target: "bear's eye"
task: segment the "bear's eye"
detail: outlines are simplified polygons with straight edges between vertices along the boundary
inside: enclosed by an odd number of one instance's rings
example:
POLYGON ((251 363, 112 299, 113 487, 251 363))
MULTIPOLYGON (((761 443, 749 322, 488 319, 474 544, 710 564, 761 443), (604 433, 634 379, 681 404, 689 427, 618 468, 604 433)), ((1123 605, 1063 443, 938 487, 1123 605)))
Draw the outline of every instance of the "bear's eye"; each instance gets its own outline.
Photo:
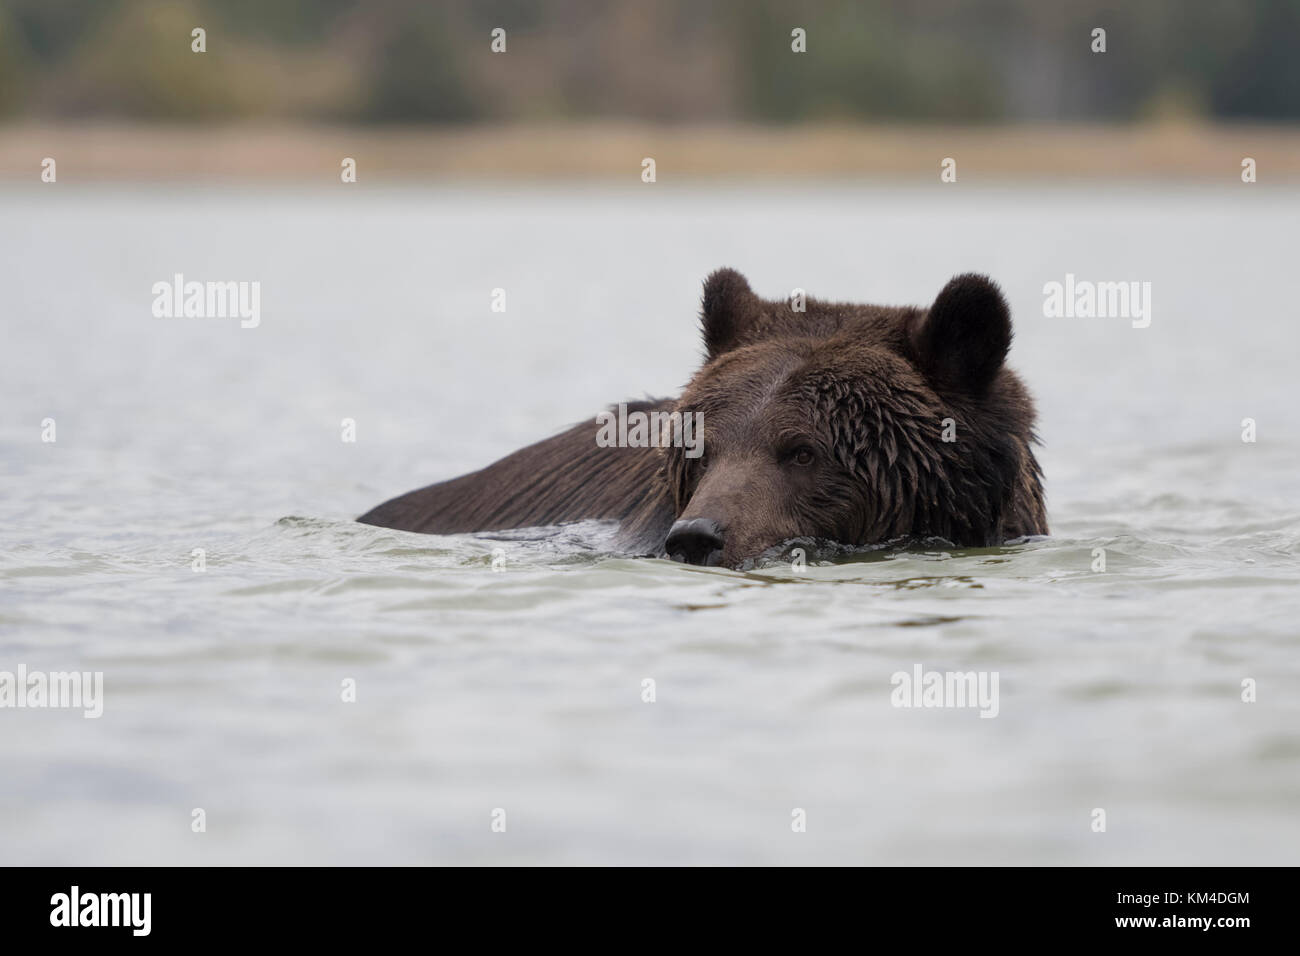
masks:
POLYGON ((807 446, 800 446, 791 452, 788 459, 791 464, 801 467, 806 467, 811 465, 815 462, 816 456, 814 450, 807 446))

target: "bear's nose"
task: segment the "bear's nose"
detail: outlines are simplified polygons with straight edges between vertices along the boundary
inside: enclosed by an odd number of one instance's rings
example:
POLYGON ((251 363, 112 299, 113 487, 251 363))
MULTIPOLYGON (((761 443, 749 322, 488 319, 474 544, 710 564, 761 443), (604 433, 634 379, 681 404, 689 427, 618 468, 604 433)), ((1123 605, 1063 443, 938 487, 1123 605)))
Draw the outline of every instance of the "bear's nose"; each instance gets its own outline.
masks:
POLYGON ((666 540, 666 551, 671 560, 702 566, 716 566, 721 563, 723 543, 723 528, 717 521, 707 518, 694 518, 676 521, 672 526, 666 540))

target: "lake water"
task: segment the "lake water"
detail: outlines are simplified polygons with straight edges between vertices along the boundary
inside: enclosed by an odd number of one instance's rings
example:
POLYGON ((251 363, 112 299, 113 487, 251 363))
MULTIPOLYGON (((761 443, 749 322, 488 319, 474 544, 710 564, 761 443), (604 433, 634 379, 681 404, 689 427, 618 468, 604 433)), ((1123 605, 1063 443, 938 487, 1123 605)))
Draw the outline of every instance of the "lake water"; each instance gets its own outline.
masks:
POLYGON ((1300 846, 1300 434, 1295 254, 1300 192, 1261 185, 877 186, 673 185, 283 189, 12 184, 0 190, 4 349, 0 351, 0 670, 103 672, 103 716, 66 709, 0 709, 0 862, 29 864, 440 863, 944 863, 1295 864, 1300 846), (956 272, 985 271, 1002 283, 1017 319, 1012 359, 1038 397, 1052 537, 988 551, 889 551, 796 571, 784 564, 745 573, 618 557, 599 550, 600 527, 491 538, 418 536, 358 525, 350 519, 391 495, 472 469, 624 398, 675 393, 696 367, 699 282, 722 264, 741 269, 759 293, 922 305, 956 272), (153 283, 185 278, 261 282, 261 321, 153 317, 153 283), (1044 317, 1042 286, 1069 274, 1082 280, 1151 282, 1151 320, 1044 317), (891 706, 891 675, 914 669, 998 674, 999 713, 891 706), (506 290, 506 312, 491 311, 493 289, 506 290))

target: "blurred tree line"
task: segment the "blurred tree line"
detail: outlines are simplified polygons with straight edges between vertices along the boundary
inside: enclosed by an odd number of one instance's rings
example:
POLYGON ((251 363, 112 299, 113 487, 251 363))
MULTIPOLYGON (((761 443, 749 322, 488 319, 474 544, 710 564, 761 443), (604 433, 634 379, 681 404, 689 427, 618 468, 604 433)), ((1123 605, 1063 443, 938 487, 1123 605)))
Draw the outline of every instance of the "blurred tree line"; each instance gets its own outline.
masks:
POLYGON ((0 0, 0 115, 30 117, 124 117, 171 120, 256 117, 412 123, 605 118, 782 122, 847 119, 969 122, 1131 120, 1173 115, 1292 121, 1300 116, 1300 0, 694 0, 0 0), (507 54, 490 53, 490 30, 507 30, 507 54), (207 53, 191 53, 191 30, 207 31, 207 53), (791 52, 791 29, 807 32, 807 53, 791 52), (1106 29, 1106 53, 1093 53, 1091 32, 1106 29))

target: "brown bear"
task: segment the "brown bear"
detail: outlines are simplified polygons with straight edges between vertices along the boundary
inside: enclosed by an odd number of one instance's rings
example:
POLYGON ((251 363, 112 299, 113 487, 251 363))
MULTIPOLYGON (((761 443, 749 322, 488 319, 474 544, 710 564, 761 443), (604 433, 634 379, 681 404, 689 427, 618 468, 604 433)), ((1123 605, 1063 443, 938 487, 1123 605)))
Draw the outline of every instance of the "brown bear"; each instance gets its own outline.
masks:
POLYGON ((1033 453, 1035 410, 1024 384, 1003 364, 1013 337, 1009 309, 995 283, 973 273, 952 278, 928 309, 758 298, 740 273, 722 268, 705 281, 702 314, 705 361, 679 399, 628 403, 620 415, 653 414, 659 428, 645 440, 609 443, 609 413, 523 449, 477 472, 393 498, 357 520, 374 525, 425 533, 456 533, 551 525, 585 519, 618 521, 622 549, 702 565, 749 566, 765 552, 794 538, 859 546, 937 537, 957 546, 989 546, 1014 538, 1048 533, 1039 467, 1033 453), (703 435, 690 436, 690 422, 701 422, 703 435))

